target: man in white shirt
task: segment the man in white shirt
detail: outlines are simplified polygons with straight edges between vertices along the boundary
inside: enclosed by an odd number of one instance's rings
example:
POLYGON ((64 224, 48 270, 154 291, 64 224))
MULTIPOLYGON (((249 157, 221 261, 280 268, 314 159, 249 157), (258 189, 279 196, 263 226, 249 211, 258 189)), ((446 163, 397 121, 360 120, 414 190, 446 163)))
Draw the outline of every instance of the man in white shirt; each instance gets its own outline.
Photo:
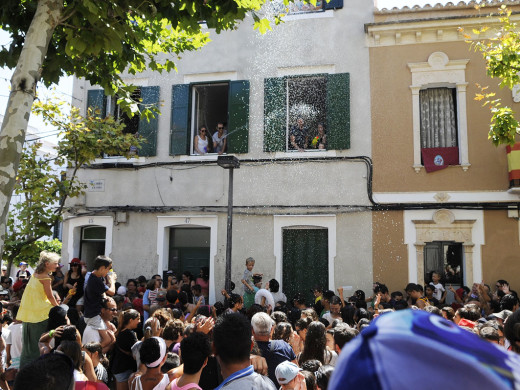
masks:
MULTIPOLYGON (((105 353, 111 349, 115 341, 115 335, 116 329, 111 321, 117 314, 117 306, 113 298, 108 297, 102 300, 102 307, 100 316, 105 323, 107 327, 108 332, 112 340, 112 342, 103 348, 103 352, 105 353)), ((82 337, 82 341, 83 345, 84 345, 90 342, 101 343, 101 338, 98 330, 94 329, 87 324, 82 337)))

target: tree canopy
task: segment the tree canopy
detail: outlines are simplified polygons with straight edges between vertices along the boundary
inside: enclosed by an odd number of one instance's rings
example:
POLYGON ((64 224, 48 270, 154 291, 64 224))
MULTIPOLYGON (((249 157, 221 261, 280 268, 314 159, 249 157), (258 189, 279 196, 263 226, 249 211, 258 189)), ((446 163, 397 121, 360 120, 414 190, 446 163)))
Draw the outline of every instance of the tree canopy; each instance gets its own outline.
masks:
POLYGON ((104 154, 131 157, 143 141, 140 137, 125 132, 125 125, 111 117, 101 118, 94 112, 89 112, 87 117, 81 116, 77 107, 69 107, 63 102, 51 100, 45 102, 37 101, 32 109, 34 113, 42 116, 44 121, 55 128, 60 132, 60 139, 52 153, 43 153, 41 141, 27 142, 22 153, 14 194, 19 196, 19 201, 13 204, 8 217, 8 229, 5 241, 3 256, 10 266, 13 262, 37 260, 39 252, 49 244, 43 244, 39 239, 52 236, 54 227, 62 220, 62 211, 67 198, 78 196, 84 192, 86 185, 78 180, 77 171, 81 166, 90 164, 104 154), (70 115, 63 113, 70 111, 70 115))
MULTIPOLYGON (((500 88, 506 87, 511 90, 520 84, 520 35, 517 24, 511 20, 511 10, 502 4, 498 15, 500 23, 497 31, 490 39, 484 34, 491 29, 489 25, 479 29, 474 29, 473 33, 480 39, 471 43, 475 50, 481 52, 486 63, 486 69, 488 76, 498 79, 500 88)), ((488 138, 497 146, 501 144, 513 145, 516 141, 516 135, 520 133, 520 126, 516 114, 511 107, 503 104, 501 99, 495 98, 496 94, 486 86, 480 86, 480 91, 474 99, 483 101, 483 106, 489 107, 491 114, 491 120, 488 138)), ((470 39, 472 37, 467 33, 466 38, 470 39)))
MULTIPOLYGON (((160 72, 175 69, 175 60, 181 53, 198 49, 209 41, 209 35, 202 22, 216 32, 232 29, 250 13, 253 17, 255 27, 264 32, 270 24, 258 14, 266 0, 102 0, 3 0, 0 9, 0 28, 10 33, 12 40, 10 45, 0 48, 0 65, 15 69, 11 82, 11 90, 0 134, 0 253, 4 243, 6 228, 5 222, 19 164, 32 105, 34 101, 37 83, 41 80, 47 85, 57 82, 61 75, 72 75, 89 80, 91 84, 101 85, 109 95, 118 94, 118 105, 128 112, 136 112, 139 104, 131 99, 132 88, 126 88, 121 78, 123 71, 134 75, 147 68, 160 72)), ((150 109, 142 113, 146 119, 153 114, 150 109)))

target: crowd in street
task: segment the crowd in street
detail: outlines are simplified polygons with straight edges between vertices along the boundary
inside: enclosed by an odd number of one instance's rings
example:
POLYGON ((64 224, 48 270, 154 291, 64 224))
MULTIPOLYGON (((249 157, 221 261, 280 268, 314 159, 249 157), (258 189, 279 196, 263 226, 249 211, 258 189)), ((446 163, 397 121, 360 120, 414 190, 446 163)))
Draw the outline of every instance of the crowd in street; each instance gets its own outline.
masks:
POLYGON ((483 283, 456 289, 444 286, 442 274, 434 272, 426 286, 410 283, 400 291, 390 292, 385 283, 375 282, 370 293, 359 290, 347 298, 341 287, 334 292, 319 286, 312 286, 313 300, 308 302, 304 291, 288 298, 281 290, 278 280, 263 281, 263 275, 254 272, 255 259, 246 259, 244 273, 239 285, 221 291, 222 300, 209 306, 209 271, 204 267, 196 277, 189 272, 167 271, 167 281, 158 274, 148 278, 143 275, 121 282, 112 268, 112 259, 98 255, 90 272, 79 258, 72 259, 66 272, 62 272, 59 255, 43 251, 31 275, 23 262, 13 279, 3 273, 1 280, 2 328, 0 343, 3 358, 1 367, 0 384, 1 389, 77 389, 90 388, 123 390, 198 389, 293 389, 326 390, 338 363, 349 350, 340 356, 342 350, 350 348, 376 323, 375 319, 396 311, 420 311, 475 335, 475 342, 490 343, 509 354, 520 353, 520 313, 518 296, 506 280, 499 280, 493 286, 483 283), (450 289, 455 299, 449 304, 445 301, 450 289))

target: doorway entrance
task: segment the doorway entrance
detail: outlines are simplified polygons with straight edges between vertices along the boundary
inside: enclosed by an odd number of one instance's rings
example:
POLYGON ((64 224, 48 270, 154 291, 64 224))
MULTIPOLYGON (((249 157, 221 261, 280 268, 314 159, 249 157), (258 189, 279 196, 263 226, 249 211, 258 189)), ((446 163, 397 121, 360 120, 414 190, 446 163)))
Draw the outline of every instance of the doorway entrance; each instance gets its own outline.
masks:
POLYGON ((328 229, 318 228, 285 228, 282 230, 283 268, 283 291, 290 301, 296 293, 301 293, 305 296, 308 306, 314 302, 314 297, 311 290, 314 286, 320 286, 327 290, 329 285, 328 274, 328 229))
POLYGON ((168 265, 168 269, 172 270, 180 276, 183 272, 188 271, 192 273, 196 279, 199 275, 201 267, 210 267, 210 237, 211 229, 203 227, 183 227, 181 228, 170 228, 169 246, 168 265))
POLYGON ((106 228, 102 226, 85 226, 81 228, 81 235, 79 255, 80 259, 85 262, 89 270, 93 269, 94 260, 97 256, 105 254, 106 236, 106 228))

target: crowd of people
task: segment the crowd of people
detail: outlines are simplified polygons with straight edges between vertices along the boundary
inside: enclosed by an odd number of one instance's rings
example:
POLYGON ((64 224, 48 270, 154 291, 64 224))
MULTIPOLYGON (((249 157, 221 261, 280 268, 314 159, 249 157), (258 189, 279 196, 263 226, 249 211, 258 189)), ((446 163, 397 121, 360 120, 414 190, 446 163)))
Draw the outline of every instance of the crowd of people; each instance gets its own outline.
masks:
POLYGON ((420 310, 447 321, 502 349, 520 353, 520 314, 518 297, 505 280, 498 280, 493 289, 484 283, 452 290, 456 300, 448 305, 446 301, 447 292, 440 273, 432 273, 431 282, 424 286, 410 283, 401 291, 390 292, 385 284, 376 282, 369 297, 360 289, 348 298, 341 287, 335 292, 317 286, 312 289, 315 298, 309 303, 302 292, 288 299, 283 293, 277 280, 272 279, 264 285, 261 274, 253 272, 255 260, 248 257, 242 280, 243 293, 222 290, 222 301, 209 305, 208 268, 202 268, 197 278, 187 271, 178 276, 169 270, 166 281, 159 275, 129 279, 122 286, 113 271, 111 258, 98 256, 90 273, 80 259, 73 259, 66 274, 62 273, 59 255, 43 251, 32 275, 27 269, 27 264, 22 264, 14 282, 6 274, 1 278, 2 329, 0 345, 3 354, 0 381, 1 389, 78 389, 90 384, 92 388, 125 390, 196 389, 295 389, 326 390, 341 352, 379 317, 399 310, 420 310))

